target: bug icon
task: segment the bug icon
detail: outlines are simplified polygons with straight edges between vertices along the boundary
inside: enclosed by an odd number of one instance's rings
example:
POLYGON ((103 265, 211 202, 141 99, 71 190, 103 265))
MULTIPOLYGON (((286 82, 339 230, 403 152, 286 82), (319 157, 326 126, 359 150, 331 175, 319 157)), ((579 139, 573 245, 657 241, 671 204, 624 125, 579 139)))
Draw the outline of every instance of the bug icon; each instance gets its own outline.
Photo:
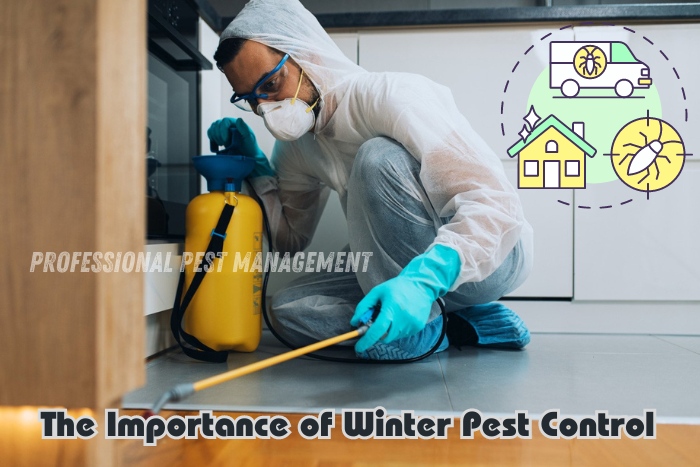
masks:
POLYGON ((642 183, 650 174, 651 165, 655 166, 657 180, 661 174, 658 164, 658 159, 663 158, 670 164, 671 162, 668 156, 661 153, 665 145, 674 143, 683 144, 680 140, 662 140, 663 130, 663 124, 661 120, 655 120, 659 123, 659 132, 657 138, 649 142, 646 134, 641 131, 639 133, 644 139, 644 147, 633 143, 625 143, 622 147, 634 147, 639 150, 634 154, 627 153, 619 163, 622 164, 630 154, 633 158, 627 169, 627 175, 633 175, 646 170, 646 175, 637 183, 642 183))
POLYGON ((600 76, 606 68, 607 62, 604 52, 598 47, 594 45, 588 45, 583 47, 582 47, 577 51, 575 56, 576 70, 580 76, 590 79, 600 76))
POLYGON ((613 166, 618 176, 624 183, 633 188, 642 191, 655 191, 663 188, 673 182, 682 169, 686 156, 683 142, 680 136, 672 126, 663 120, 651 117, 647 117, 632 121, 623 127, 617 135, 613 143, 612 156, 613 166), (656 173, 652 177, 652 169, 656 173), (641 173, 645 174, 639 179, 641 173))

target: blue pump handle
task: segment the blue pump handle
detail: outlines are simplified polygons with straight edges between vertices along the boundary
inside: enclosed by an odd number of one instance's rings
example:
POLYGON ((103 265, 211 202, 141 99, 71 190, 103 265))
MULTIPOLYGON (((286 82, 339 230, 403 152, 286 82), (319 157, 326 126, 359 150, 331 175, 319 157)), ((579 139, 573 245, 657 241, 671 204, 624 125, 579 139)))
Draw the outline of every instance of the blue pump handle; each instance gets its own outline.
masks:
POLYGON ((230 127, 231 139, 231 144, 227 147, 220 149, 217 143, 210 138, 210 150, 214 153, 218 155, 237 155, 236 150, 237 142, 242 136, 236 127, 230 127))

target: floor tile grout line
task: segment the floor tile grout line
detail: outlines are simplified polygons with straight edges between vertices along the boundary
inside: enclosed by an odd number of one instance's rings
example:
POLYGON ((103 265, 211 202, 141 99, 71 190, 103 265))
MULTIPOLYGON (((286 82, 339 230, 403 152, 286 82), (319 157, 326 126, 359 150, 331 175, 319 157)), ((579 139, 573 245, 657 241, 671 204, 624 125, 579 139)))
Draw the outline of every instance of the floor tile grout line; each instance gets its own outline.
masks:
POLYGON ((438 353, 437 357, 438 363, 443 381, 448 400, 450 407, 450 409, 454 411, 455 410, 454 406, 452 402, 451 396, 448 385, 446 379, 445 372, 442 364, 441 357, 438 353))
POLYGON ((683 349, 696 355, 700 355, 700 352, 698 352, 676 343, 665 339, 664 338, 657 335, 652 335, 652 337, 655 337, 660 340, 667 343, 683 349))

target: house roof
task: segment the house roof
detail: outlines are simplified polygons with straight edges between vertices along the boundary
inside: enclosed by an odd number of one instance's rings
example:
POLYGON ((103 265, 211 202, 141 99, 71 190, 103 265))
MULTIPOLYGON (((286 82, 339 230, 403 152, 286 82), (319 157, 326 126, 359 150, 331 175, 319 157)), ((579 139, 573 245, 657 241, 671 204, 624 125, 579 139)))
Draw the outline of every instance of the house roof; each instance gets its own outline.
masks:
POLYGON ((596 154, 596 150, 584 140, 553 115, 550 115, 533 130, 524 141, 522 139, 508 149, 508 153, 510 157, 514 157, 536 139, 549 128, 553 127, 561 134, 569 140, 591 158, 596 154))

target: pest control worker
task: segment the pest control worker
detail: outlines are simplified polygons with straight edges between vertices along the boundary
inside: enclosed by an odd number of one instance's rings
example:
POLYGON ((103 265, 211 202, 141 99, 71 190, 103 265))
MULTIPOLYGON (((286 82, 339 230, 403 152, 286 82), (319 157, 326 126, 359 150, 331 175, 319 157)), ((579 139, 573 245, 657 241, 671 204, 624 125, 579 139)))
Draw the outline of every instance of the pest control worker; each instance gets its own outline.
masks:
MULTIPOLYGON (((372 252, 366 272, 318 272, 295 280, 273 297, 270 314, 279 334, 298 346, 347 332, 360 324, 360 317, 379 302, 382 310, 368 332, 354 346, 359 358, 398 359, 420 356, 433 346, 441 331, 440 309, 435 300, 443 296, 449 316, 448 337, 453 344, 520 349, 530 341, 529 330, 512 310, 493 302, 522 284, 532 268, 532 228, 525 219, 517 193, 506 178, 500 161, 459 112, 449 90, 420 75, 401 73, 370 73, 347 59, 315 19, 297 0, 251 0, 223 33, 214 58, 233 88, 232 103, 261 117, 276 140, 270 163, 257 145, 253 133, 241 119, 226 118, 213 123, 207 134, 217 143, 228 147, 232 125, 241 132, 240 153, 257 158, 251 183, 267 209, 275 250, 293 253, 305 249, 312 238, 331 189, 337 192, 347 219, 351 252, 372 252)), ((447 339, 439 350, 447 348, 447 339)))

